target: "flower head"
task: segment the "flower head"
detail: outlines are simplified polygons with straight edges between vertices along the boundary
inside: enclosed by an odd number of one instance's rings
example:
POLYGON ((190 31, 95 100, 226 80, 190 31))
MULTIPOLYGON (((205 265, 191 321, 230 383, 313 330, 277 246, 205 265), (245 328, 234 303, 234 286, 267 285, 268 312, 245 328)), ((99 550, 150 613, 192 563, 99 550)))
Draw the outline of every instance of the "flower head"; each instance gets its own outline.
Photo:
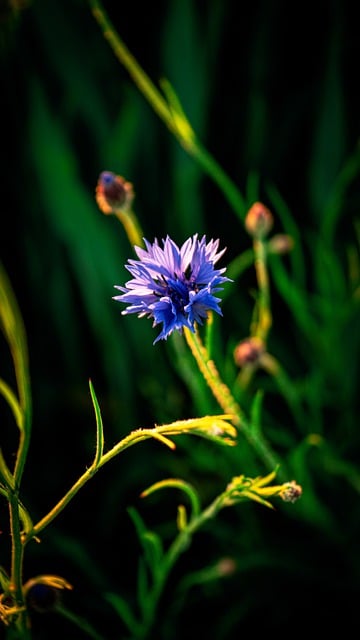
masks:
POLYGON ((210 310, 222 315, 219 305, 220 299, 214 295, 223 288, 219 286, 230 279, 222 275, 226 269, 215 269, 214 265, 226 250, 218 251, 219 240, 207 242, 204 235, 200 240, 196 234, 179 247, 168 235, 162 242, 162 248, 156 239, 153 244, 144 239, 145 249, 134 247, 139 260, 130 259, 126 267, 133 277, 124 287, 116 286, 123 293, 113 299, 129 305, 121 314, 137 313, 139 317, 146 316, 153 319, 153 326, 163 324, 162 330, 153 343, 166 338, 175 330, 181 331, 184 326, 195 332, 195 323, 202 324, 210 310))

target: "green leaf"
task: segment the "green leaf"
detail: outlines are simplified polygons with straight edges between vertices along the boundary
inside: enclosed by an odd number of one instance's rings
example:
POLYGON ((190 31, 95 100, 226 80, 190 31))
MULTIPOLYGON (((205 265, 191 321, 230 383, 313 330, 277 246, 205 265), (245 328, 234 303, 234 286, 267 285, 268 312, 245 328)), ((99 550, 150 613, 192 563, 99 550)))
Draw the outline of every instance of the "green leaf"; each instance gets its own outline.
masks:
POLYGON ((24 418, 22 410, 20 406, 17 398, 15 394, 8 384, 4 380, 0 378, 0 394, 4 397, 12 411, 15 421, 20 431, 22 431, 24 422, 24 418))
POLYGON ((104 441, 103 425, 102 420, 100 408, 96 397, 94 388, 92 384, 91 380, 89 380, 89 384, 91 396, 95 412, 96 418, 97 431, 96 446, 96 452, 93 464, 95 470, 97 468, 103 455, 104 441))
POLYGON ((150 486, 149 488, 142 492, 141 496, 146 497, 160 489, 169 488, 176 488, 181 490, 185 492, 189 499, 191 504, 191 519, 198 517, 201 511, 201 507, 199 498, 197 493, 194 488, 191 484, 180 479, 174 478, 167 478, 167 479, 157 482, 150 486))
POLYGON ((4 592, 7 592, 9 588, 10 580, 10 579, 7 573, 4 568, 0 566, 0 584, 4 592))
POLYGON ((136 620, 131 608, 125 599, 119 595, 114 593, 105 593, 105 598, 113 607, 119 616, 134 636, 138 638, 138 633, 140 628, 140 624, 136 620))
MULTIPOLYGON (((12 489, 14 488, 14 480, 13 476, 10 471, 3 456, 1 449, 0 450, 0 474, 7 488, 12 489)), ((0 493, 2 493, 5 497, 9 497, 6 491, 1 489, 1 486, 0 489, 0 493)))
POLYGON ((10 282, 4 269, 0 262, 0 327, 8 343, 10 349, 14 364, 19 396, 19 402, 25 416, 24 427, 30 429, 31 402, 29 370, 28 365, 28 351, 26 335, 22 317, 10 282))
POLYGON ((19 516, 22 524, 23 532, 27 534, 29 532, 33 529, 33 523, 31 518, 27 510, 21 502, 19 500, 19 516))
POLYGON ((328 58, 328 67, 324 76, 324 84, 320 89, 322 94, 319 103, 319 110, 314 139, 313 153, 310 164, 309 179, 309 193, 313 211, 318 219, 322 220, 324 216, 324 211, 334 183, 343 164, 346 135, 346 119, 341 64, 341 51, 339 33, 333 32, 328 58))
POLYGON ((259 389, 256 393, 252 402, 250 410, 250 414, 251 420, 250 419, 251 428, 255 433, 260 434, 261 432, 261 415, 264 396, 263 390, 259 389))
POLYGON ((151 572, 155 577, 158 574, 159 568, 163 558, 163 548, 161 538, 154 532, 147 529, 145 524, 138 512, 133 507, 128 509, 129 514, 132 519, 136 529, 138 537, 143 549, 146 562, 151 572))

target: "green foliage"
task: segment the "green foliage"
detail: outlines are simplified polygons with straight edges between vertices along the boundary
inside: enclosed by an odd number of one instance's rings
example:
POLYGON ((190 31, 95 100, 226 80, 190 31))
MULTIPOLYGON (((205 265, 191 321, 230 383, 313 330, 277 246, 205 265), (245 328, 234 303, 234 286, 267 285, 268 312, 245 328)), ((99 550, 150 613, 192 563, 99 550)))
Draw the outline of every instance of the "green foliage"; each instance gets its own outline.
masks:
MULTIPOLYGON (((112 24, 155 90, 155 105, 106 40, 90 9, 99 3, 34 0, 24 8, 1 10, 4 125, 13 133, 3 180, 0 290, 0 320, 4 340, 0 343, 1 457, 1 510, 0 579, 3 592, 9 596, 9 574, 15 575, 17 592, 33 575, 61 573, 73 583, 74 591, 63 593, 63 615, 32 613, 33 640, 69 636, 76 627, 80 638, 154 637, 175 640, 188 631, 224 640, 250 631, 280 633, 317 627, 323 634, 350 619, 356 606, 359 577, 359 455, 358 402, 360 327, 359 157, 357 119, 359 107, 350 66, 358 51, 357 23, 348 5, 338 2, 299 16, 296 33, 281 3, 260 0, 254 4, 170 0, 159 7, 105 2, 112 24), (102 216, 93 197, 98 176, 103 169, 123 175, 135 185, 134 209, 148 240, 170 234, 179 244, 195 232, 219 239, 228 249, 221 262, 234 282, 223 291, 223 318, 213 318, 199 337, 209 359, 216 364, 216 375, 204 378, 182 335, 152 347, 154 334, 149 321, 122 316, 111 300, 114 284, 123 284, 129 276, 123 266, 133 251, 116 217, 102 216), (174 492, 160 492, 138 505, 136 500, 143 487, 169 476, 195 487, 201 504, 210 504, 239 473, 257 479, 272 470, 267 452, 278 462, 281 482, 294 479, 302 486, 303 496, 294 506, 277 501, 275 513, 249 502, 223 512, 196 533, 163 573, 168 551, 193 520, 181 504, 174 535, 174 492), (247 209, 256 201, 263 201, 275 217, 272 233, 263 245, 269 286, 271 325, 266 336, 266 357, 244 371, 236 366, 233 355, 236 345, 256 334, 261 318, 261 288, 254 264, 260 253, 243 226, 247 209), (211 431, 176 438, 176 452, 169 451, 174 434, 152 425, 170 426, 194 416, 233 415, 214 394, 220 380, 231 393, 231 409, 242 408, 237 447, 220 447, 211 431), (292 238, 292 249, 284 255, 270 249, 278 236, 292 238), (227 555, 235 568, 226 578, 212 570, 227 555), (7 535, 15 535, 15 560, 9 561, 7 535), (21 544, 26 540, 26 559, 22 576, 21 544), (6 530, 8 505, 14 528, 6 530), (104 465, 126 449, 120 460, 104 465), (41 531, 42 545, 33 542, 41 531)), ((4 618, 12 619, 10 600, 1 599, 4 618)))

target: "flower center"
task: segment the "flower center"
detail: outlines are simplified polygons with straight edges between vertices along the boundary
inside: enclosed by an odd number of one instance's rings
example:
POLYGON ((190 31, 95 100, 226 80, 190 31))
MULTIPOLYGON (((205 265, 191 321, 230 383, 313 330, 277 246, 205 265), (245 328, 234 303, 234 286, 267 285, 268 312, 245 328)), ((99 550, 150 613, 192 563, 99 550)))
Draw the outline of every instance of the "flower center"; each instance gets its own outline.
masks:
POLYGON ((162 280, 158 282, 159 285, 163 291, 154 292, 154 294, 160 297, 164 295, 169 296, 178 314, 179 313, 184 313, 184 308, 189 302, 189 292, 192 291, 198 292, 199 288, 192 274, 192 269, 190 264, 180 277, 174 272, 173 278, 166 278, 162 275, 162 280))

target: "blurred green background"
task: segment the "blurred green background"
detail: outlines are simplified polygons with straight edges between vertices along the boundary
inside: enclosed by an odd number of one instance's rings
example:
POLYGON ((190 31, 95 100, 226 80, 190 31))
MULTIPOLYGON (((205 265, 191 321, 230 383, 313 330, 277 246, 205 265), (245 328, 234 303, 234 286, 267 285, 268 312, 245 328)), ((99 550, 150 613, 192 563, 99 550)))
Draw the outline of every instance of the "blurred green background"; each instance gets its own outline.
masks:
MULTIPOLYGON (((223 513, 212 528, 200 533, 174 573, 162 605, 154 638, 179 638, 200 633, 219 640, 238 637, 243 632, 327 631, 356 619, 360 573, 359 444, 359 157, 358 153, 360 98, 357 74, 360 50, 353 3, 334 0, 291 7, 282 0, 239 3, 234 0, 174 0, 146 3, 103 2, 113 22, 130 50, 155 82, 164 76, 172 83, 199 138, 240 189, 248 205, 260 198, 274 211, 276 233, 288 232, 296 241, 293 254, 271 264, 274 323, 268 346, 294 381, 303 417, 294 417, 273 381, 261 374, 254 385, 265 389, 265 433, 305 492, 301 502, 271 512, 252 504, 223 513), (214 563, 225 555, 235 559, 237 568, 233 576, 192 589, 176 622, 170 615, 177 584, 185 574, 214 563), (309 445, 308 434, 318 434, 318 445, 309 445)), ((110 49, 84 0, 34 0, 22 3, 1 2, 2 229, 0 235, 0 258, 12 281, 28 332, 34 408, 33 437, 24 480, 23 498, 35 520, 42 516, 90 463, 94 451, 95 423, 87 381, 91 377, 103 413, 106 443, 109 447, 134 428, 219 411, 217 406, 181 351, 181 341, 152 345, 155 334, 149 321, 120 316, 121 306, 112 301, 113 286, 129 279, 123 265, 133 253, 118 220, 100 214, 93 196, 100 171, 114 171, 132 182, 136 193, 134 208, 148 240, 170 234, 178 244, 197 231, 228 246, 221 267, 250 247, 250 239, 221 192, 179 146, 142 97, 110 49)), ((110 591, 134 600, 139 546, 126 508, 135 504, 147 522, 169 539, 174 529, 177 496, 165 493, 141 503, 138 495, 148 485, 167 476, 179 476, 197 485, 206 505, 236 473, 260 475, 267 471, 243 442, 235 454, 183 437, 174 454, 152 441, 130 450, 104 468, 42 536, 42 543, 27 549, 26 578, 42 573, 60 573, 75 586, 65 599, 68 607, 91 621, 105 640, 126 638, 121 622, 103 596, 110 591)), ((236 375, 231 353, 236 343, 248 335, 256 283, 252 269, 242 276, 223 302, 224 319, 216 323, 218 364, 229 385, 236 375)), ((49 615, 34 617, 35 638, 54 638, 73 631, 69 623, 49 615)), ((10 457, 14 447, 12 418, 2 401, 2 446, 10 457)), ((1 504, 0 564, 8 564, 7 512, 1 504)), ((0 344, 1 377, 12 379, 11 363, 5 343, 0 344)))

